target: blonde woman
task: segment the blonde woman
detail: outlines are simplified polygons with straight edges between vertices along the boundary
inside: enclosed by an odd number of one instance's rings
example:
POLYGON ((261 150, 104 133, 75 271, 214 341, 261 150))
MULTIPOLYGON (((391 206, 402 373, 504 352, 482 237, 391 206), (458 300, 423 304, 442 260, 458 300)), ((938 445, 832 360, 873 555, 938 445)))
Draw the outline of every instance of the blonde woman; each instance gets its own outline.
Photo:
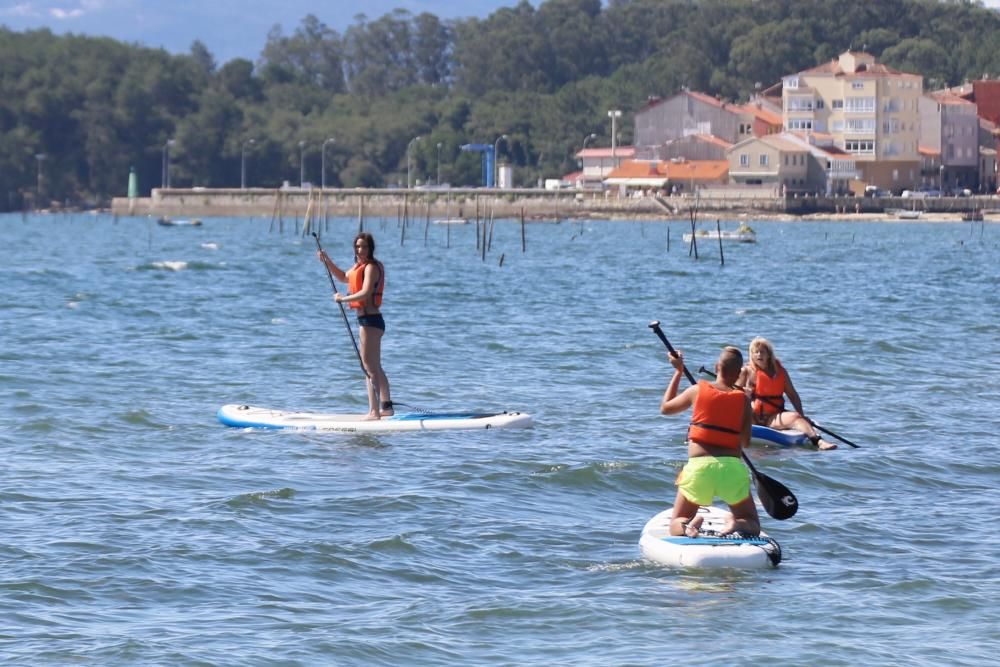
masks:
POLYGON ((787 372, 775 355, 773 346, 766 338, 758 337, 752 340, 749 347, 749 363, 742 369, 738 382, 750 396, 752 401, 753 423, 779 430, 795 429, 805 433, 812 443, 822 450, 835 449, 836 445, 821 438, 806 417, 798 394, 787 372), (786 395, 794 410, 785 410, 785 399, 786 395))

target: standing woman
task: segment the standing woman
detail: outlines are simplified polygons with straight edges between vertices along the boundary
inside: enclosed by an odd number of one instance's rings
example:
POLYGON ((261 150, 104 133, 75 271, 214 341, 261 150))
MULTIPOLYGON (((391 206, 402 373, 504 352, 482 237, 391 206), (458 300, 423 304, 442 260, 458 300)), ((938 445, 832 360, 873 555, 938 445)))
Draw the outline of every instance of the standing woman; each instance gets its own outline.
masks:
POLYGON ((788 374, 776 357, 771 343, 766 338, 758 337, 752 340, 749 347, 749 363, 742 369, 738 382, 749 394, 752 401, 753 415, 753 423, 779 430, 796 429, 805 433, 812 443, 822 450, 835 449, 836 445, 821 438, 805 417, 800 398, 788 374), (785 410, 785 399, 786 394, 795 411, 785 410))
POLYGON ((345 273, 321 249, 317 254, 336 279, 347 284, 347 294, 336 293, 335 301, 347 304, 357 311, 362 364, 368 376, 369 412, 365 419, 374 420, 394 414, 390 393, 389 383, 381 364, 381 342, 385 329, 385 323, 380 309, 385 282, 384 264, 375 259, 375 241, 370 233, 360 231, 354 240, 355 265, 345 273))

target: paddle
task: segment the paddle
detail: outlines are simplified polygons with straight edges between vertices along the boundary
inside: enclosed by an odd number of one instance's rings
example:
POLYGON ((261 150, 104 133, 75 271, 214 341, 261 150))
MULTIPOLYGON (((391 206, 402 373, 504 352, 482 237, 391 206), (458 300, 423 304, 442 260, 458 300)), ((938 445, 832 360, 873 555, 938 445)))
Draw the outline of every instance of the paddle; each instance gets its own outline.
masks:
MULTIPOLYGON (((788 519, 796 514, 798 507, 798 501, 794 494, 781 483, 757 470, 745 452, 741 452, 741 456, 751 472, 756 482, 758 498, 768 515, 778 520, 788 519)), ((664 344, 670 353, 676 355, 676 352, 662 331, 659 321, 653 321, 648 325, 664 344)), ((683 372, 692 385, 696 385, 696 380, 684 365, 682 365, 683 372)))
MULTIPOLYGON (((833 432, 818 424, 810 418, 803 416, 813 427, 855 448, 860 448, 860 446, 833 432)), ((769 397, 756 397, 767 402, 776 407, 783 408, 783 403, 779 405, 776 400, 769 397)), ((715 374, 703 366, 699 368, 699 372, 715 379, 715 374)))
MULTIPOLYGON (((364 366, 357 343, 354 336, 347 317, 346 312, 342 303, 337 301, 341 313, 346 327, 350 337, 362 370, 366 378, 370 381, 370 377, 364 366)), ((324 266, 326 270, 335 296, 339 294, 333 275, 324 261, 324 266)), ((311 232, 315 240, 319 251, 323 253, 323 249, 320 243, 319 237, 316 232, 311 232)))

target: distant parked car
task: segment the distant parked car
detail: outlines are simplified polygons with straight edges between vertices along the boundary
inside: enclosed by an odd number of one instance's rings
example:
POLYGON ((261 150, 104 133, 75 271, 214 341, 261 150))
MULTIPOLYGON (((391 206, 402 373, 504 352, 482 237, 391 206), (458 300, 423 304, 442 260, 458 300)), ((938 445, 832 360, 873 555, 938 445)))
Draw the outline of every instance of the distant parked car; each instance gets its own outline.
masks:
POLYGON ((922 191, 903 190, 901 194, 902 198, 924 198, 928 196, 926 192, 922 191))
POLYGON ((938 189, 926 189, 921 191, 927 197, 942 197, 942 192, 938 189))

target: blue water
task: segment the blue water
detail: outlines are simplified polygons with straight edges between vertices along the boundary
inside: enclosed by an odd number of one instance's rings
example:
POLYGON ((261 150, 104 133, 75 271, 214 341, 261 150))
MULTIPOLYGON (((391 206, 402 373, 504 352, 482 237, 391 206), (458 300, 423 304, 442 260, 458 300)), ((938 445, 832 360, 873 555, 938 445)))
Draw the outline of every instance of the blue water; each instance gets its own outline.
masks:
MULTIPOLYGON (((161 228, 147 220, 80 215, 0 217, 0 325, 0 443, 4 461, 0 500, 0 659, 13 664, 661 665, 665 664, 976 665, 991 663, 1000 647, 997 510, 1000 481, 1000 227, 975 223, 756 222, 758 245, 719 248, 703 243, 696 261, 679 240, 687 223, 573 222, 528 225, 523 254, 519 224, 498 222, 485 261, 476 249, 474 227, 410 225, 403 244, 396 220, 369 220, 388 274, 384 360, 397 402, 439 410, 521 409, 536 417, 533 430, 363 435, 244 431, 220 426, 216 408, 232 402, 301 409, 362 412, 366 406, 361 371, 312 241, 261 219, 208 219, 202 227, 161 228), (758 448, 749 452, 759 469, 795 491, 801 510, 790 521, 763 520, 784 549, 778 570, 748 573, 673 571, 640 560, 637 543, 643 523, 673 500, 675 474, 684 460, 685 417, 661 417, 657 408, 670 374, 663 347, 646 325, 655 318, 694 368, 712 363, 720 346, 770 337, 813 419, 862 446, 826 452, 758 448)), ((356 220, 334 220, 323 236, 332 257, 347 264, 356 220)))

